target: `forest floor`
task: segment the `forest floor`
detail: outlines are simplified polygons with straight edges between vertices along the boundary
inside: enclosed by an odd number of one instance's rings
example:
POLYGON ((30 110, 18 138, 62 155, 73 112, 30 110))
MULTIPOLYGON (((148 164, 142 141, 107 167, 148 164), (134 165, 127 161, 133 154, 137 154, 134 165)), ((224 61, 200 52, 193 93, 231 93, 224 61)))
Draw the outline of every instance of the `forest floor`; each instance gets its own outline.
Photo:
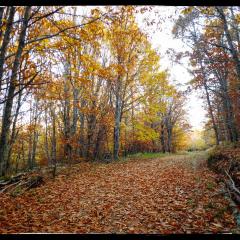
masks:
POLYGON ((0 233, 47 232, 102 233, 160 233, 164 234, 173 233, 238 233, 235 221, 229 207, 228 201, 219 193, 222 188, 221 184, 216 183, 216 174, 207 169, 205 161, 206 157, 204 152, 177 155, 162 156, 148 159, 134 158, 108 164, 81 163, 74 166, 68 174, 60 174, 53 180, 47 180, 44 185, 16 196, 11 196, 5 193, 0 194, 0 233))

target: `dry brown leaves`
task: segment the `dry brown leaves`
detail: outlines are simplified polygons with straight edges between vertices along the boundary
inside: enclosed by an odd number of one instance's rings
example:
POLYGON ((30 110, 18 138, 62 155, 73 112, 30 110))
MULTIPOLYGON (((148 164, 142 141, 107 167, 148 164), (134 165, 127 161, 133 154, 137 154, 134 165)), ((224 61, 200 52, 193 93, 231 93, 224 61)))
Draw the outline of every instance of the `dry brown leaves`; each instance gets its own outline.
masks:
POLYGON ((13 198, 7 194, 1 194, 0 211, 0 233, 39 232, 58 232, 97 233, 101 232, 110 233, 186 233, 219 232, 231 232, 236 226, 232 215, 228 209, 228 203, 221 195, 211 196, 220 190, 215 181, 215 175, 204 167, 198 168, 193 168, 190 156, 176 156, 147 160, 136 160, 123 163, 114 163, 106 165, 101 164, 92 166, 86 171, 82 172, 80 163, 78 172, 74 171, 71 176, 60 175, 53 181, 48 180, 45 185, 13 198))

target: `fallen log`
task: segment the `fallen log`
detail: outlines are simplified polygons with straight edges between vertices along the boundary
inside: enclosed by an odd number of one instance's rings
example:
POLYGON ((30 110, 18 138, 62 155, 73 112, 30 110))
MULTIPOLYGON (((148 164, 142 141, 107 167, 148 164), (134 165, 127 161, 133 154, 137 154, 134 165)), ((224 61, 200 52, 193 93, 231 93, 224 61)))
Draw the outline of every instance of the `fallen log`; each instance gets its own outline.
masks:
POLYGON ((2 181, 0 184, 0 189, 7 185, 11 183, 11 181, 9 180, 7 181, 2 181))
POLYGON ((236 186, 234 181, 228 172, 225 169, 225 172, 227 176, 230 179, 225 181, 226 187, 230 190, 231 196, 232 194, 234 198, 233 201, 234 199, 236 203, 240 204, 240 192, 238 188, 236 186))
POLYGON ((18 184, 20 182, 16 182, 8 185, 0 191, 0 193, 6 192, 7 190, 14 186, 18 184))
POLYGON ((28 189, 37 187, 41 185, 44 181, 43 182, 43 177, 40 175, 35 175, 37 176, 32 176, 27 182, 26 184, 27 188, 28 189))
POLYGON ((225 169, 225 171, 231 182, 231 186, 235 192, 237 192, 240 196, 240 191, 235 185, 235 183, 227 171, 225 169))
POLYGON ((24 173, 25 174, 18 174, 18 175, 13 177, 9 180, 5 182, 4 183, 0 188, 0 193, 8 192, 15 195, 18 194, 22 193, 32 188, 38 187, 39 186, 44 183, 43 178, 43 176, 39 174, 37 175, 28 175, 24 173), (17 193, 14 192, 18 191, 17 192, 17 193))
POLYGON ((0 182, 0 189, 4 188, 5 186, 13 183, 19 182, 26 174, 24 173, 20 173, 16 175, 11 177, 10 179, 4 181, 4 180, 0 182))

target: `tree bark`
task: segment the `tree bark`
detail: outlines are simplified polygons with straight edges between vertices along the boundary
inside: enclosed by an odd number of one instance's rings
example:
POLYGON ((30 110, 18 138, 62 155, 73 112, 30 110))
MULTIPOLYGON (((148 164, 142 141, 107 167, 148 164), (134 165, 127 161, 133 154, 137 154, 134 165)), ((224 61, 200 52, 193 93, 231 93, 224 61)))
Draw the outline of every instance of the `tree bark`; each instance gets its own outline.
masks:
MULTIPOLYGON (((83 112, 81 112, 79 113, 80 117, 80 125, 79 142, 80 146, 79 153, 80 157, 81 157, 85 158, 86 156, 86 149, 85 145, 84 130, 85 116, 83 112)), ((86 102, 85 101, 84 99, 81 99, 81 108, 85 107, 86 102)))
MULTIPOLYGON (((96 116, 94 114, 90 114, 89 118, 88 119, 87 137, 87 156, 86 156, 89 160, 93 160, 94 157, 93 152, 93 145, 94 145, 93 141, 94 131, 96 124, 96 116)), ((94 109, 94 107, 95 103, 93 103, 91 111, 95 110, 94 109)))
POLYGON ((10 140, 9 145, 9 149, 7 161, 6 166, 6 171, 8 171, 10 166, 10 161, 12 152, 12 148, 15 141, 17 137, 16 128, 17 120, 19 113, 21 105, 22 91, 21 91, 18 96, 18 100, 16 109, 13 122, 12 131, 10 140))
POLYGON ((208 107, 209 113, 211 118, 214 131, 215 134, 216 144, 219 145, 219 135, 218 130, 215 119, 213 113, 213 111, 211 103, 209 94, 205 78, 204 81, 204 87, 206 95, 208 107))
POLYGON ((231 54, 233 59, 235 63, 235 67, 237 74, 239 82, 238 87, 239 91, 240 89, 240 60, 239 62, 238 52, 235 48, 233 44, 233 42, 228 26, 227 20, 222 7, 216 7, 216 9, 219 14, 221 21, 222 19, 224 31, 225 32, 228 44, 231 50, 231 54))
POLYGON ((48 136, 48 113, 47 108, 45 108, 44 113, 45 113, 44 117, 45 123, 45 134, 44 138, 45 137, 44 141, 45 151, 47 159, 48 165, 49 167, 52 163, 51 164, 51 160, 49 152, 48 136))
POLYGON ((168 119, 166 126, 167 128, 167 150, 170 154, 172 151, 172 127, 170 122, 169 121, 168 119))
POLYGON ((120 82, 120 78, 118 78, 117 88, 116 95, 115 107, 114 130, 114 149, 113 154, 114 160, 117 160, 119 156, 118 157, 119 152, 119 148, 120 134, 120 130, 121 112, 121 107, 120 90, 121 89, 120 82))
POLYGON ((55 178, 56 172, 56 157, 57 159, 56 154, 56 116, 55 112, 53 108, 53 106, 51 106, 50 109, 52 121, 52 146, 51 157, 51 161, 53 165, 53 178, 55 178))
POLYGON ((17 51, 13 65, 12 72, 10 80, 8 92, 3 113, 2 122, 1 134, 0 139, 0 176, 5 175, 6 169, 6 165, 8 149, 8 141, 11 122, 11 117, 12 109, 14 94, 16 88, 16 84, 17 74, 20 63, 20 59, 23 51, 27 29, 28 21, 31 9, 31 6, 26 6, 25 9, 23 23, 19 38, 19 42, 18 46, 17 51))
POLYGON ((65 97, 64 104, 64 136, 65 140, 64 147, 64 157, 66 161, 70 164, 71 162, 71 153, 70 136, 71 132, 70 125, 70 89, 69 85, 70 71, 70 66, 69 62, 66 62, 65 65, 65 74, 64 93, 65 97))
POLYGON ((33 134, 30 133, 29 150, 28 161, 28 165, 29 169, 33 169, 35 167, 36 163, 35 159, 36 155, 36 152, 38 140, 38 136, 39 136, 37 128, 38 118, 38 101, 40 100, 36 99, 34 104, 33 111, 33 120, 30 120, 31 124, 33 121, 33 134))
MULTIPOLYGON (((7 22, 2 44, 1 46, 0 57, 0 93, 1 91, 2 84, 3 70, 4 66, 5 58, 7 47, 9 43, 10 39, 10 34, 12 29, 14 16, 15 12, 15 7, 10 7, 10 11, 7 22)), ((20 44, 20 39, 19 42, 20 44)))
MULTIPOLYGON (((203 82, 204 88, 206 95, 208 107, 210 115, 211 118, 214 131, 215 134, 216 144, 219 145, 219 135, 217 126, 213 113, 213 111, 209 94, 207 84, 207 79, 205 71, 202 60, 203 60, 201 54, 201 53, 198 48, 197 53, 197 57, 199 61, 200 65, 200 67, 203 77, 203 82)), ((195 26, 193 23, 194 31, 193 38, 195 46, 196 45, 198 44, 196 36, 196 31, 195 26)))
POLYGON ((160 140, 161 140, 162 152, 165 153, 166 151, 165 144, 165 140, 164 136, 165 138, 164 133, 164 120, 162 120, 161 123, 161 127, 160 140))

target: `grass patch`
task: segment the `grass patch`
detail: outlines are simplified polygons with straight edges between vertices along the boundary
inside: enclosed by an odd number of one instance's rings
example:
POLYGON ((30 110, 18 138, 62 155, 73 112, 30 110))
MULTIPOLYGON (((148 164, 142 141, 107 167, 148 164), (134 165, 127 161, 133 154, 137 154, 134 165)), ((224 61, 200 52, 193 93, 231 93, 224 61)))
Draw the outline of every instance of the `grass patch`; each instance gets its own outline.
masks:
POLYGON ((172 153, 152 152, 139 153, 131 154, 127 155, 126 157, 122 157, 117 161, 114 162, 119 163, 124 163, 131 160, 142 159, 148 159, 159 158, 175 156, 181 156, 179 155, 186 156, 192 158, 200 159, 207 154, 206 153, 205 151, 196 151, 192 152, 182 151, 178 151, 180 152, 172 153))
POLYGON ((205 157, 203 158, 206 158, 208 154, 207 151, 195 151, 193 152, 187 152, 187 154, 193 158, 197 158, 197 159, 205 157))
POLYGON ((100 162, 102 161, 97 162, 93 162, 93 166, 92 164, 93 169, 96 168, 100 167, 98 166, 103 166, 107 164, 113 164, 126 163, 130 161, 143 160, 159 158, 162 158, 176 156, 185 156, 190 159, 195 158, 197 158, 194 160, 202 159, 206 154, 206 152, 204 151, 195 151, 191 152, 185 151, 181 151, 174 153, 150 152, 130 154, 126 156, 119 157, 119 159, 117 160, 113 160, 107 163, 108 162, 100 162))
POLYGON ((196 151, 192 152, 182 151, 178 151, 180 152, 172 153, 165 153, 159 152, 151 153, 145 152, 147 153, 141 153, 131 154, 124 158, 139 158, 144 159, 155 158, 171 156, 184 155, 190 156, 193 157, 199 157, 199 154, 202 158, 202 156, 206 155, 205 151, 196 151))
POLYGON ((149 152, 151 153, 138 153, 129 155, 124 159, 137 159, 135 158, 145 159, 156 158, 175 155, 177 154, 167 153, 153 153, 149 152))

